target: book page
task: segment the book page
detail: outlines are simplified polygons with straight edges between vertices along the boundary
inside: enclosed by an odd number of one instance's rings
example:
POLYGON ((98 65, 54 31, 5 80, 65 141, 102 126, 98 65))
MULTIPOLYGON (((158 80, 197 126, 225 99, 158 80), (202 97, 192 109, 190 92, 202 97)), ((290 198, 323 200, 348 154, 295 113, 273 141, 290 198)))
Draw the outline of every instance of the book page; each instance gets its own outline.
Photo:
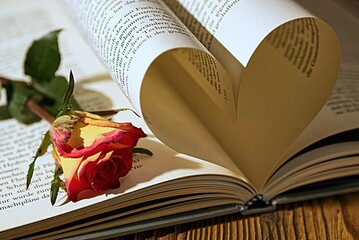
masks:
POLYGON ((342 61, 345 63, 359 63, 359 49, 357 46, 359 39, 359 31, 355 31, 359 26, 359 18, 358 14, 359 10, 359 2, 356 0, 344 0, 340 1, 332 0, 318 0, 314 1, 308 0, 295 0, 296 2, 309 9, 317 16, 324 20, 333 27, 337 34, 341 44, 342 54, 342 61))
POLYGON ((349 141, 347 142, 343 142, 335 143, 317 148, 300 155, 294 158, 286 164, 281 167, 270 179, 266 184, 266 185, 261 191, 265 196, 271 199, 280 193, 303 186, 310 184, 328 180, 334 180, 338 178, 354 176, 359 174, 359 156, 357 155, 358 151, 359 143, 358 141, 349 141))
MULTIPOLYGON (((238 73, 232 73, 232 83, 236 98, 237 118, 235 124, 214 109, 201 110, 200 100, 194 110, 202 121, 221 144, 225 150, 252 182, 259 186, 264 184, 266 178, 270 176, 269 169, 273 170, 281 161, 281 156, 321 109, 333 88, 338 75, 340 63, 340 50, 337 38, 333 30, 325 23, 292 1, 277 0, 269 1, 265 0, 197 1, 179 0, 181 1, 164 1, 174 11, 193 33, 218 59, 226 69, 230 69, 237 64, 238 73), (225 54, 218 54, 218 49, 224 50, 225 54), (211 45, 217 42, 221 44, 211 45)), ((188 99, 194 96, 183 92, 188 99)))
POLYGON ((226 71, 220 64, 201 44, 193 35, 161 1, 152 1, 124 1, 120 2, 112 1, 85 2, 73 1, 64 1, 76 22, 100 57, 114 79, 118 83, 137 111, 142 114, 150 128, 161 141, 180 152, 216 163, 223 161, 231 161, 227 154, 217 140, 198 119, 197 114, 200 115, 208 108, 220 109, 225 116, 235 123, 235 102, 231 81, 226 71), (182 90, 192 94, 191 98, 184 99, 184 95, 173 88, 173 82, 181 83, 182 90), (206 96, 200 103, 202 107, 196 108, 197 113, 193 114, 193 103, 202 92, 206 96), (161 62, 166 71, 166 76, 159 73, 154 80, 152 73, 157 71, 157 62, 161 62), (188 73, 186 80, 177 71, 178 67, 188 73), (195 136, 196 141, 187 141, 195 136), (160 60, 169 58, 168 62, 160 60))
POLYGON ((359 110, 358 106, 359 100, 359 65, 343 64, 338 81, 327 103, 316 117, 294 143, 288 151, 285 158, 288 158, 297 152, 309 145, 326 137, 342 132, 359 128, 359 110))
MULTIPOLYGON (((13 119, 0 121, 0 213, 2 221, 0 228, 0 236, 15 237, 15 236, 49 228, 62 224, 72 219, 80 219, 84 214, 75 214, 69 217, 69 213, 83 209, 83 213, 96 215, 97 209, 86 208, 93 205, 133 193, 132 198, 136 198, 136 194, 142 194, 142 190, 168 181, 197 175, 226 176, 237 186, 243 185, 249 187, 245 179, 236 173, 221 167, 181 154, 170 149, 153 136, 142 120, 130 112, 118 113, 115 120, 124 122, 129 121, 138 127, 142 127, 149 137, 140 141, 139 146, 151 150, 154 154, 152 158, 140 157, 135 157, 131 172, 125 178, 121 179, 122 186, 118 189, 108 192, 108 195, 103 195, 73 203, 59 204, 64 200, 64 192, 60 193, 60 199, 56 206, 51 206, 49 195, 50 182, 53 176, 54 162, 49 151, 45 156, 38 158, 32 183, 29 190, 25 191, 26 176, 28 167, 44 133, 49 128, 49 124, 43 121, 30 125, 20 124, 13 119), (13 232, 11 229, 27 225, 32 224, 21 229, 26 231, 13 232), (48 221, 52 217, 56 217, 54 221, 48 221), (35 224, 37 222, 46 219, 46 221, 35 224)), ((130 107, 130 104, 110 77, 103 66, 79 34, 56 1, 20 1, 15 2, 8 0, 2 0, 0 11, 0 32, 3 37, 0 40, 0 74, 10 78, 27 80, 22 71, 22 63, 27 48, 32 41, 57 28, 64 29, 60 36, 60 50, 62 54, 61 68, 58 73, 67 76, 71 68, 76 79, 75 96, 85 110, 99 110, 130 107)), ((241 194, 243 199, 250 198, 249 190, 244 190, 241 194)), ((5 105, 5 95, 2 91, 0 102, 5 105)), ((236 171, 236 166, 228 162, 227 167, 236 171)), ((123 205, 129 205, 132 201, 124 201, 123 205)), ((106 211, 106 208, 100 207, 98 211, 106 211)), ((114 202, 122 203, 121 199, 114 202)))
POLYGON ((303 0, 298 0, 298 2, 313 10, 313 12, 324 19, 331 24, 337 33, 340 41, 343 54, 342 60, 343 60, 338 80, 334 89, 327 103, 313 121, 295 142, 284 157, 287 158, 307 146, 326 137, 352 129, 358 128, 359 117, 358 106, 359 86, 358 82, 359 76, 359 51, 357 45, 359 41, 359 32, 355 30, 359 28, 359 18, 354 10, 359 8, 358 2, 349 0, 337 2, 338 1, 317 1, 315 2, 303 0))
MULTIPOLYGON (((318 1, 296 0, 300 3, 309 8, 316 14, 331 24, 337 33, 341 44, 343 55, 342 59, 343 61, 336 85, 330 97, 325 105, 315 118, 300 136, 296 140, 283 157, 284 159, 288 159, 306 147, 328 137, 351 130, 357 130, 359 126, 359 110, 358 106, 359 100, 359 52, 357 46, 359 39, 359 32, 355 30, 359 28, 359 18, 356 13, 355 9, 359 9, 358 2, 349 0, 347 1, 318 1)), ((278 193, 279 182, 298 169, 305 169, 307 165, 316 165, 320 171, 323 167, 317 162, 323 159, 329 162, 328 165, 333 165, 333 173, 321 174, 316 176, 322 180, 339 176, 348 176, 355 173, 355 168, 348 167, 348 169, 344 167, 347 161, 350 165, 350 155, 357 154, 357 142, 343 142, 339 139, 333 139, 329 145, 312 147, 311 150, 301 154, 281 165, 279 170, 273 175, 265 188, 265 191, 271 191, 272 196, 278 193), (340 159, 342 166, 335 170, 335 165, 330 163, 329 159, 336 159, 340 159), (341 151, 344 147, 347 151, 341 151)), ((315 167, 307 174, 301 174, 302 179, 298 182, 305 183, 303 180, 310 175, 314 175, 315 167)), ((295 186, 286 179, 288 186, 295 186)), ((313 178, 309 181, 314 182, 316 178, 313 178)), ((350 140, 347 135, 346 141, 350 140)))
MULTIPOLYGON (((193 66, 191 71, 199 72, 194 80, 220 108, 233 118, 235 113, 232 87, 229 78, 224 71, 220 71, 220 64, 209 65, 205 68, 218 74, 218 80, 210 75, 202 74, 203 56, 210 58, 212 62, 216 62, 208 52, 165 5, 158 0, 134 1, 100 1, 96 2, 92 1, 84 2, 64 1, 69 11, 96 51, 114 79, 117 81, 124 93, 137 110, 140 111, 142 106, 140 100, 140 92, 146 91, 145 87, 141 89, 142 81, 146 81, 145 74, 153 61, 162 54, 180 48, 196 49, 199 53, 188 56, 184 53, 184 58, 193 66), (226 95, 216 89, 219 84, 222 89, 226 91, 226 95)), ((172 77, 177 77, 174 72, 172 77)))

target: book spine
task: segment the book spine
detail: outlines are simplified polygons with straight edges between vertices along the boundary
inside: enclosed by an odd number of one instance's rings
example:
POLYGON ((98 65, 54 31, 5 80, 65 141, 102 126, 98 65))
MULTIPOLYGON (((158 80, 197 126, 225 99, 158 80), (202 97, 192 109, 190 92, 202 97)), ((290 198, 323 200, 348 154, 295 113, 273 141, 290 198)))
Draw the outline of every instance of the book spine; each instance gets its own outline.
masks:
POLYGON ((273 211, 276 209, 276 205, 272 203, 272 202, 268 200, 262 195, 259 194, 255 196, 244 205, 241 213, 244 215, 248 215, 273 211))

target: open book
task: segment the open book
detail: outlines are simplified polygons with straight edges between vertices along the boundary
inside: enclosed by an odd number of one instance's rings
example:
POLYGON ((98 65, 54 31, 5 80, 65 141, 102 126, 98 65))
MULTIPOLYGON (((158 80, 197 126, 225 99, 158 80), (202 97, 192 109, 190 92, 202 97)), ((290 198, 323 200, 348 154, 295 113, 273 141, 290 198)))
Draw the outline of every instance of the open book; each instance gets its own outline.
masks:
MULTIPOLYGON (((359 190, 358 178, 359 170, 359 81, 359 54, 353 43, 357 43, 359 19, 350 10, 359 6, 353 1, 327 1, 328 10, 323 16, 329 20, 332 13, 344 15, 335 19, 343 49, 343 64, 337 81, 341 63, 340 49, 336 34, 331 27, 292 0, 173 1, 161 0, 108 1, 38 0, 17 1, 1 0, 0 19, 0 75, 23 80, 22 63, 27 46, 35 39, 54 29, 63 28, 60 38, 62 57, 61 74, 66 75, 72 68, 76 79, 75 97, 85 110, 132 107, 143 116, 143 121, 130 113, 120 112, 114 120, 127 121, 143 128, 148 135, 139 145, 152 151, 153 157, 135 157, 132 169, 121 181, 121 187, 106 194, 72 203, 50 205, 49 190, 54 161, 49 153, 38 160, 34 178, 29 190, 25 190, 27 168, 48 124, 41 122, 27 126, 12 120, 0 121, 0 238, 31 238, 102 237, 123 234, 236 212, 247 214, 272 210, 279 204, 359 190)), ((300 1, 305 5, 312 5, 311 1, 300 1)))

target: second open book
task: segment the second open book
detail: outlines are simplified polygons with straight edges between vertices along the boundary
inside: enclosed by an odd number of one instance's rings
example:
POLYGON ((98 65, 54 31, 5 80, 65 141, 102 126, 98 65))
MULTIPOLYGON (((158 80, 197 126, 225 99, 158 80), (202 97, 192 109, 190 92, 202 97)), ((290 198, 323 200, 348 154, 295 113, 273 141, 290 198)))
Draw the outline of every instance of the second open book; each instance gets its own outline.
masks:
MULTIPOLYGON (((51 208, 47 197, 41 198, 43 192, 29 189, 38 199, 17 206, 14 194, 10 198, 13 204, 0 205, 1 215, 16 219, 2 226, 0 236, 41 233, 43 237, 56 235, 60 237, 97 232, 120 226, 122 232, 136 231, 136 226, 156 227, 236 211, 250 211, 254 200, 262 200, 258 207, 267 207, 279 202, 286 202, 285 193, 291 193, 290 202, 310 197, 301 187, 340 178, 357 177, 359 172, 357 155, 359 143, 355 141, 340 142, 327 137, 358 128, 358 112, 338 112, 343 107, 337 97, 350 98, 342 92, 351 84, 350 77, 358 70, 350 65, 344 69, 337 87, 327 105, 323 108, 336 82, 340 66, 340 49, 336 34, 328 25, 292 1, 271 0, 211 1, 69 1, 60 3, 49 1, 45 4, 34 1, 22 2, 22 9, 3 11, 15 15, 27 9, 52 14, 52 23, 42 29, 48 31, 50 27, 64 27, 63 41, 67 45, 63 60, 72 54, 77 54, 64 68, 73 62, 79 67, 77 95, 83 106, 90 108, 107 107, 92 91, 96 90, 115 106, 126 107, 126 97, 145 120, 145 124, 129 114, 117 116, 143 126, 150 136, 139 143, 153 152, 155 156, 144 159, 135 159, 134 167, 119 189, 98 197, 51 208), (104 78, 104 71, 89 48, 94 49, 119 87, 114 89, 113 83, 97 81, 104 78), (17 218, 22 208, 35 208, 41 204, 45 211, 17 218), (322 139, 327 139, 330 145, 312 145, 310 151, 302 149, 322 139), (73 26, 74 21, 85 36, 88 46, 73 26), (31 232, 21 232, 31 224, 31 232), (85 91, 88 83, 91 91, 85 91)), ((47 129, 43 124, 26 127, 29 134, 47 129)), ((48 155, 38 171, 46 172, 53 160, 48 155)), ((1 128, 15 129, 18 124, 13 121, 2 121, 1 128)), ((5 1, 6 9, 16 9, 10 1, 5 1)), ((6 132, 8 139, 20 136, 13 132, 6 132)), ((32 199, 21 191, 15 196, 32 199)), ((322 189, 323 195, 332 193, 332 189, 322 189)), ((7 163, 11 161, 11 153, 4 155, 7 163)), ((24 159, 20 169, 26 169, 27 163, 24 159)), ((23 31, 35 38, 34 33, 23 31)), ((47 181, 39 178, 39 184, 47 181)), ((107 230, 102 234, 112 234, 107 230)), ((29 147, 28 156, 32 154, 29 147)))

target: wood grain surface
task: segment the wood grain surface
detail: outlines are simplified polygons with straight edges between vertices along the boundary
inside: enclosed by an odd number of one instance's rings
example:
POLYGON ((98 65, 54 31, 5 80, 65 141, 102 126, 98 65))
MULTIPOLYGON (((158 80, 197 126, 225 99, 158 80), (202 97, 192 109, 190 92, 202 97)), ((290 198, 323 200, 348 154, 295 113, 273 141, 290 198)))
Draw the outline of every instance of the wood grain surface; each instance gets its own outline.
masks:
POLYGON ((144 239, 179 240, 240 239, 345 239, 359 239, 359 193, 349 194, 279 206, 276 211, 252 216, 230 215, 166 228, 143 232, 131 235, 112 238, 118 240, 131 239, 140 240, 144 239))

